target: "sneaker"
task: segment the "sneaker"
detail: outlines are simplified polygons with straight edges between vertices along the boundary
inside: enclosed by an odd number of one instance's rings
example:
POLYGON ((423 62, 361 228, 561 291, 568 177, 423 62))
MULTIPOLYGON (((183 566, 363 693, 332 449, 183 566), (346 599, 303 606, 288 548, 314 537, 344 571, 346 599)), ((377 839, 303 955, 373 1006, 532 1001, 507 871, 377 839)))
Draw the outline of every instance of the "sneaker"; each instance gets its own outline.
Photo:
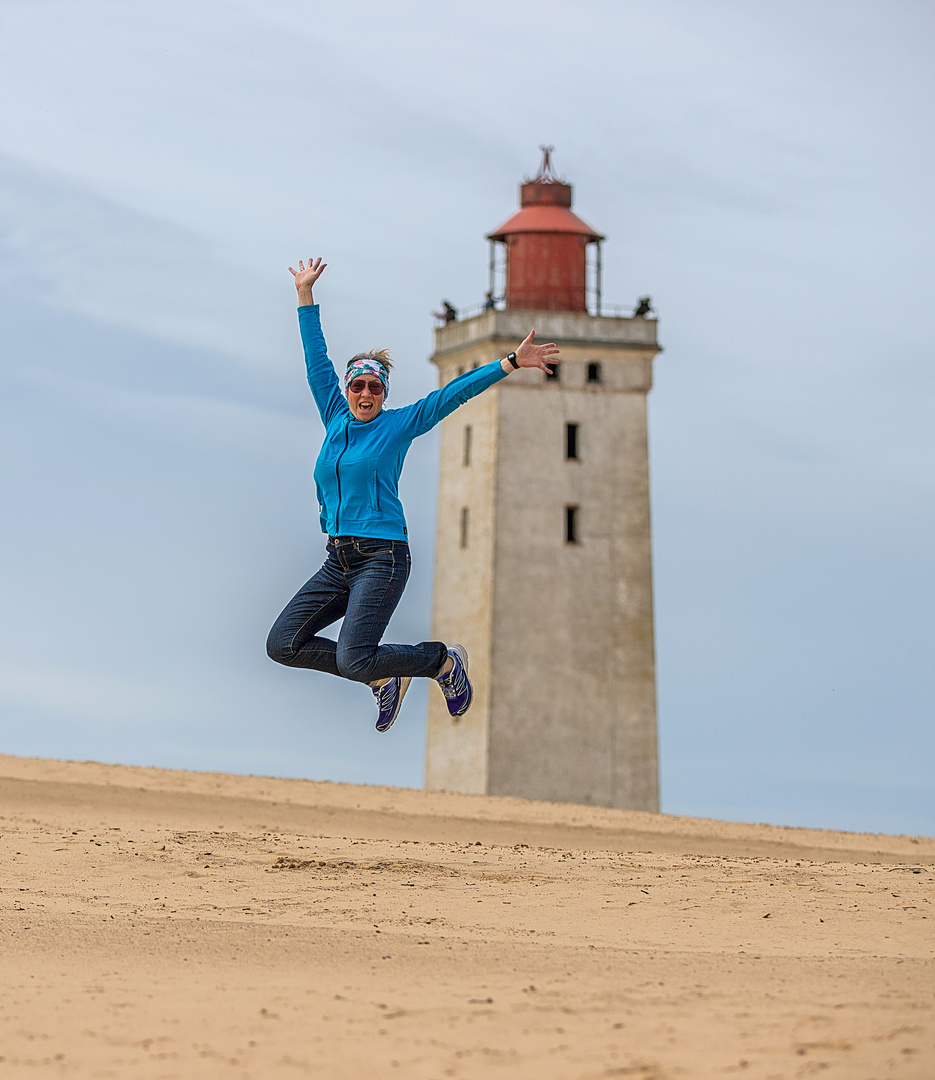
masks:
POLYGON ((401 707, 403 699, 409 687, 412 678, 406 677, 395 677, 380 686, 370 686, 378 705, 379 713, 376 723, 376 730, 381 733, 386 731, 393 725, 401 707))
POLYGON ((436 680, 447 700, 447 707, 452 717, 459 717, 465 714, 469 709, 473 699, 473 689, 468 676, 468 654, 464 647, 456 644, 448 647, 448 654, 454 661, 453 666, 449 674, 436 680))

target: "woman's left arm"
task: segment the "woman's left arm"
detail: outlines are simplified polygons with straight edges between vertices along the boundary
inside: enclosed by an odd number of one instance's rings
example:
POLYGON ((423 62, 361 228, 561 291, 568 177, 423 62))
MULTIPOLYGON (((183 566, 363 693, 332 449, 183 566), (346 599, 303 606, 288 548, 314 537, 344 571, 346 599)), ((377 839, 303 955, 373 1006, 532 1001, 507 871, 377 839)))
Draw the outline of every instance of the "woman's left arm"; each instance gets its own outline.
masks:
POLYGON ((536 367, 550 374, 549 359, 559 355, 559 348, 553 343, 538 345, 534 343, 534 329, 517 348, 514 354, 516 364, 505 358, 467 372, 410 406, 394 411, 395 415, 411 439, 425 433, 458 408, 518 368, 536 367))

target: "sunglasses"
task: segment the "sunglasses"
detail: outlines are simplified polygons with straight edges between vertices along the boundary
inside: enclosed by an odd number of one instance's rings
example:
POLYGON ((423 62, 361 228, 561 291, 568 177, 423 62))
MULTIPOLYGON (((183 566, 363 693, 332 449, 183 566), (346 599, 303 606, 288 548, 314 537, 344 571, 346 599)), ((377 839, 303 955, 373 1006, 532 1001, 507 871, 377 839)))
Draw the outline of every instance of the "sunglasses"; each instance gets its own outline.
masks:
POLYGON ((359 394, 363 392, 365 388, 369 388, 371 394, 376 397, 383 395, 385 391, 382 383, 377 380, 370 380, 358 378, 351 381, 348 385, 348 389, 355 394, 359 394))

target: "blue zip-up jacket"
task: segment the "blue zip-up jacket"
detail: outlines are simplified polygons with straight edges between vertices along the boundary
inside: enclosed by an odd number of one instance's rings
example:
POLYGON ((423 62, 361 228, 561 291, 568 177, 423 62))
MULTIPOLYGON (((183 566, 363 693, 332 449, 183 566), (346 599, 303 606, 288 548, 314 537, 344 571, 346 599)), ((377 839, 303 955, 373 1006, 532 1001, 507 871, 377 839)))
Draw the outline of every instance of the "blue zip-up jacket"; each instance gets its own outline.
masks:
POLYGON ((412 440, 425 433, 461 405, 506 376, 498 361, 469 371, 414 404, 398 409, 384 409, 372 420, 364 422, 354 419, 330 358, 321 327, 319 305, 300 306, 298 312, 309 384, 327 432, 314 471, 323 531, 330 536, 350 536, 407 541, 406 520, 398 494, 398 480, 412 440))

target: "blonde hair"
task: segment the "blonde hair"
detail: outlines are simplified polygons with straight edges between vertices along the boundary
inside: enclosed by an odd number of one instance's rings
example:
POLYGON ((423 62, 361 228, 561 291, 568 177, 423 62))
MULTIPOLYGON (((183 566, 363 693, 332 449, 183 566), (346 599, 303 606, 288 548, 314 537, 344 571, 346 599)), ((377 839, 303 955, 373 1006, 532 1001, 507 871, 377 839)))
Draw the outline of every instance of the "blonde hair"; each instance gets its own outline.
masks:
POLYGON ((391 372, 393 367, 393 361, 388 349, 375 349, 356 354, 347 362, 347 368, 349 368, 356 362, 362 360, 371 360, 377 362, 384 368, 387 373, 391 372))

